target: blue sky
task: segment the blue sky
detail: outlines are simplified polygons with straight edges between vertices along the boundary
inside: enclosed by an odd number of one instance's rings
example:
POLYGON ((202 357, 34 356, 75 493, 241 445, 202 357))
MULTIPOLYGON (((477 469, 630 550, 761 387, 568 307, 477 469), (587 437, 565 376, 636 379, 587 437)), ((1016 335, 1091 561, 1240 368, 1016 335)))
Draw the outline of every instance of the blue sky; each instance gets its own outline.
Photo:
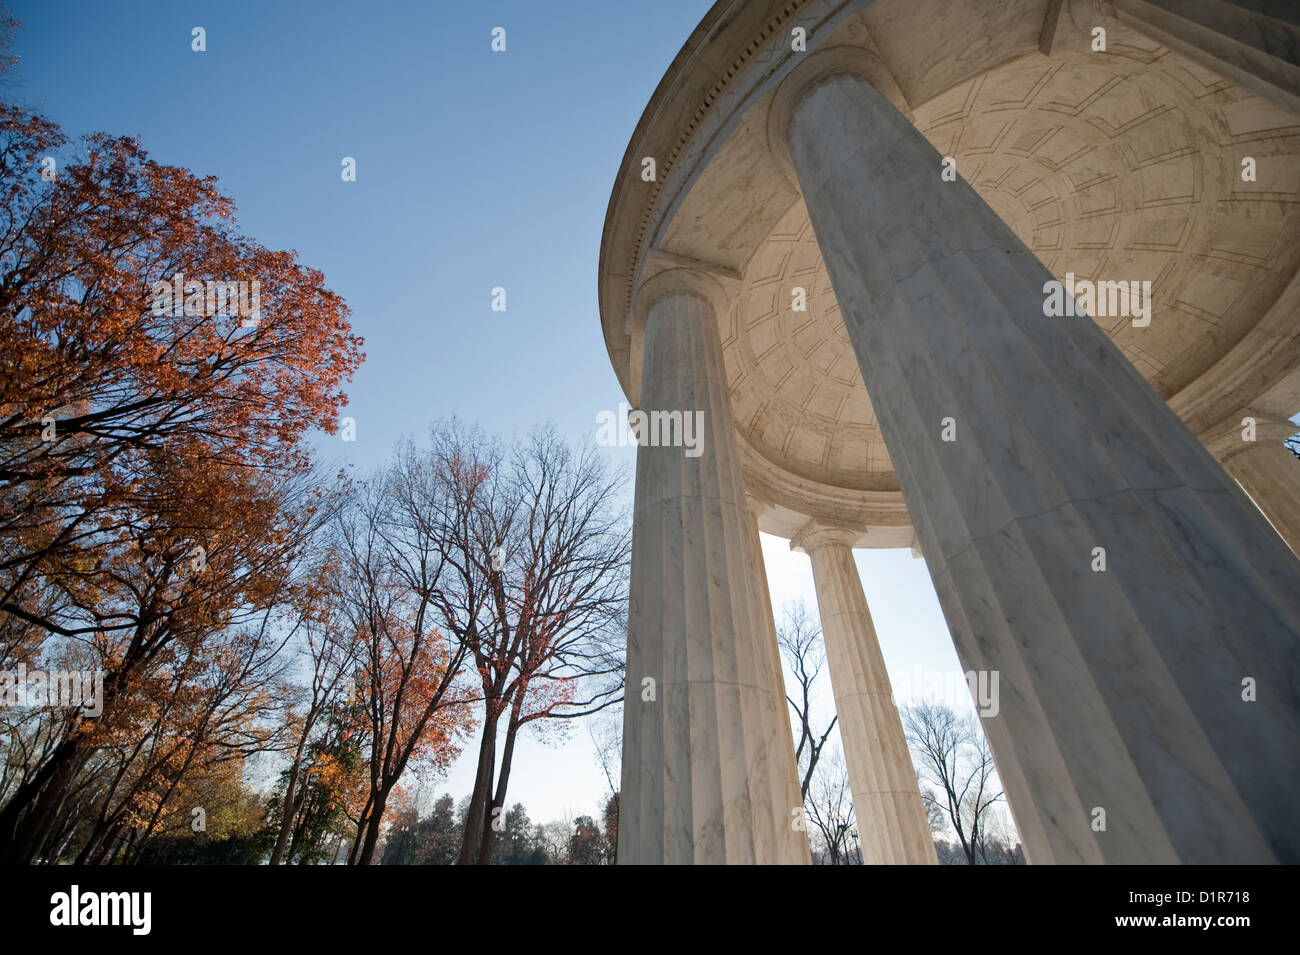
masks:
MULTIPOLYGON (((630 135, 659 79, 712 0, 500 2, 231 2, 41 2, 10 2, 23 27, 13 44, 20 59, 7 94, 60 124, 71 138, 92 131, 138 135, 154 159, 218 177, 222 191, 236 202, 241 230, 269 248, 295 249, 349 304, 368 359, 348 389, 358 440, 321 439, 321 454, 368 470, 380 464, 401 436, 422 434, 431 420, 455 413, 499 433, 521 432, 548 418, 571 440, 594 440, 597 414, 623 400, 603 346, 595 294, 599 243, 608 198, 630 135), (506 52, 491 52, 491 30, 506 28, 506 52), (357 182, 340 178, 342 158, 356 158, 357 182), (207 52, 191 51, 192 28, 205 29, 207 52), (507 311, 491 311, 491 292, 506 288, 507 311)), ((924 563, 904 551, 858 551, 858 563, 890 671, 959 669, 924 563)), ((516 755, 509 801, 523 801, 535 822, 596 811, 606 789, 585 730, 578 726, 559 748, 524 741, 516 755)), ((774 604, 802 598, 815 608, 810 563, 778 539, 763 538, 774 604)), ((462 796, 472 784, 472 758, 464 757, 434 789, 462 796)), ((614 447, 604 452, 631 469, 634 450, 614 447)))

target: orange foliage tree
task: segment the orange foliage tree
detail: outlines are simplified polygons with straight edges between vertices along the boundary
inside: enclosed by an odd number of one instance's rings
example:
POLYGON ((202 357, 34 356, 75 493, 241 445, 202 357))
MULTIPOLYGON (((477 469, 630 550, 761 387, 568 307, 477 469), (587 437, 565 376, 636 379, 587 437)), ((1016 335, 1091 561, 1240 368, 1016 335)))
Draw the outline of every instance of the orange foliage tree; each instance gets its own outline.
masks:
POLYGON ((344 302, 290 252, 270 251, 236 232, 232 206, 211 179, 153 162, 134 139, 92 134, 49 180, 42 176, 42 157, 62 152, 66 143, 55 125, 12 106, 0 105, 0 539, 0 665, 38 660, 67 641, 87 646, 104 674, 101 724, 71 714, 56 741, 5 793, 0 815, 0 861, 30 861, 39 851, 76 772, 172 644, 197 644, 272 608, 326 509, 325 493, 311 486, 304 435, 315 428, 334 433, 344 383, 363 359, 344 302), (258 282, 258 310, 251 315, 222 298, 198 293, 178 307, 159 307, 159 283, 258 282))

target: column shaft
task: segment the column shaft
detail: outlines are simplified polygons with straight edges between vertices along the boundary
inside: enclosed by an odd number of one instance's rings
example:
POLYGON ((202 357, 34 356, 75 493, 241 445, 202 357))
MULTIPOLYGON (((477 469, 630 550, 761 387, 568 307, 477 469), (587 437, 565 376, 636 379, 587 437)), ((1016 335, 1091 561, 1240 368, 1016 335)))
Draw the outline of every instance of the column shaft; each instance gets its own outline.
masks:
POLYGON ((878 641, 849 542, 814 533, 796 544, 810 555, 840 730, 850 781, 864 864, 937 864, 937 855, 878 641))
POLYGON ((773 777, 795 777, 787 725, 784 748, 774 743, 776 702, 763 647, 768 636, 751 533, 713 309, 703 296, 684 292, 665 295, 651 305, 646 326, 641 406, 645 412, 678 412, 702 423, 694 450, 657 441, 664 433, 653 428, 638 449, 629 623, 622 790, 620 796, 619 861, 631 863, 769 863, 809 861, 806 843, 791 835, 790 812, 773 777))
POLYGON ((1033 862, 1300 862, 1294 755, 1300 751, 1300 564, 1245 495, 1091 319, 1045 317, 1044 295, 1053 276, 964 181, 941 181, 941 156, 887 100, 864 81, 841 73, 818 84, 798 103, 789 128, 790 153, 846 325, 963 666, 1000 672, 1000 711, 983 721, 1027 852, 1033 862))

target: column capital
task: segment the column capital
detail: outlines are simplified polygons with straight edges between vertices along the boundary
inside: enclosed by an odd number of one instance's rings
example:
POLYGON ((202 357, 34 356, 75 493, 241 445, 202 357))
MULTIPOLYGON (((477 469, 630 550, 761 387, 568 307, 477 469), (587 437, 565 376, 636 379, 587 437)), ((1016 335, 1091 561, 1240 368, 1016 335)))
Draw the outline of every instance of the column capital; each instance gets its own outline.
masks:
POLYGON ((661 271, 640 283, 633 295, 632 305, 627 318, 626 331, 630 339, 630 370, 629 399, 633 405, 641 404, 645 331, 652 306, 673 295, 691 295, 707 302, 716 317, 727 312, 732 300, 722 282, 708 273, 697 269, 677 267, 661 271))
POLYGON ((842 526, 830 525, 816 521, 812 521, 805 525, 790 541, 790 550, 810 555, 824 548, 837 546, 851 550, 863 534, 863 530, 842 526))
POLYGON ((769 150, 797 190, 800 186, 789 151, 788 132, 790 123, 798 106, 814 88, 836 76, 849 75, 864 81, 875 87, 911 122, 914 118, 911 108, 892 73, 884 61, 872 50, 859 46, 843 45, 820 49, 805 55, 801 63, 784 78, 773 96, 768 110, 766 131, 769 150))
POLYGON ((775 505, 746 489, 745 494, 748 509, 751 516, 756 521, 764 514, 770 510, 774 509, 775 505))
POLYGON ((682 267, 674 267, 659 272, 641 282, 635 291, 628 320, 630 325, 644 329, 650 310, 654 304, 672 295, 692 295, 704 299, 716 313, 724 312, 730 307, 731 299, 725 287, 716 277, 702 270, 682 267))

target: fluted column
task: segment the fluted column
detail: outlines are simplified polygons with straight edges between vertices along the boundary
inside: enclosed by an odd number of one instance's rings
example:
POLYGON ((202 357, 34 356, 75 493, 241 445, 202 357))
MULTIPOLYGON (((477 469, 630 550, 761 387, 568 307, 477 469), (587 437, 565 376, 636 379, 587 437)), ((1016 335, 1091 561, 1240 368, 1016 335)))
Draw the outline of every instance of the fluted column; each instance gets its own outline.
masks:
POLYGON ((708 298, 694 291, 670 290, 653 298, 646 316, 640 410, 645 414, 681 412, 701 424, 694 448, 664 443, 651 418, 638 451, 629 622, 622 789, 620 794, 619 861, 629 863, 807 863, 806 837, 791 826, 791 807, 777 779, 795 776, 787 723, 782 747, 775 739, 777 702, 765 650, 769 629, 743 486, 714 313, 708 298))
POLYGON ((864 864, 937 864, 936 851, 885 666, 851 549, 856 532, 812 525, 791 541, 791 548, 805 552, 810 557, 837 714, 852 791, 864 864))
POLYGON ((983 720, 1030 862, 1300 862, 1295 753, 1300 752, 1300 564, 1248 498, 1092 320, 1046 317, 1043 296, 1053 276, 965 182, 941 180, 941 156, 882 94, 856 77, 839 72, 802 89, 788 128, 789 152, 855 352, 964 669, 1000 671, 1000 710, 983 720))

